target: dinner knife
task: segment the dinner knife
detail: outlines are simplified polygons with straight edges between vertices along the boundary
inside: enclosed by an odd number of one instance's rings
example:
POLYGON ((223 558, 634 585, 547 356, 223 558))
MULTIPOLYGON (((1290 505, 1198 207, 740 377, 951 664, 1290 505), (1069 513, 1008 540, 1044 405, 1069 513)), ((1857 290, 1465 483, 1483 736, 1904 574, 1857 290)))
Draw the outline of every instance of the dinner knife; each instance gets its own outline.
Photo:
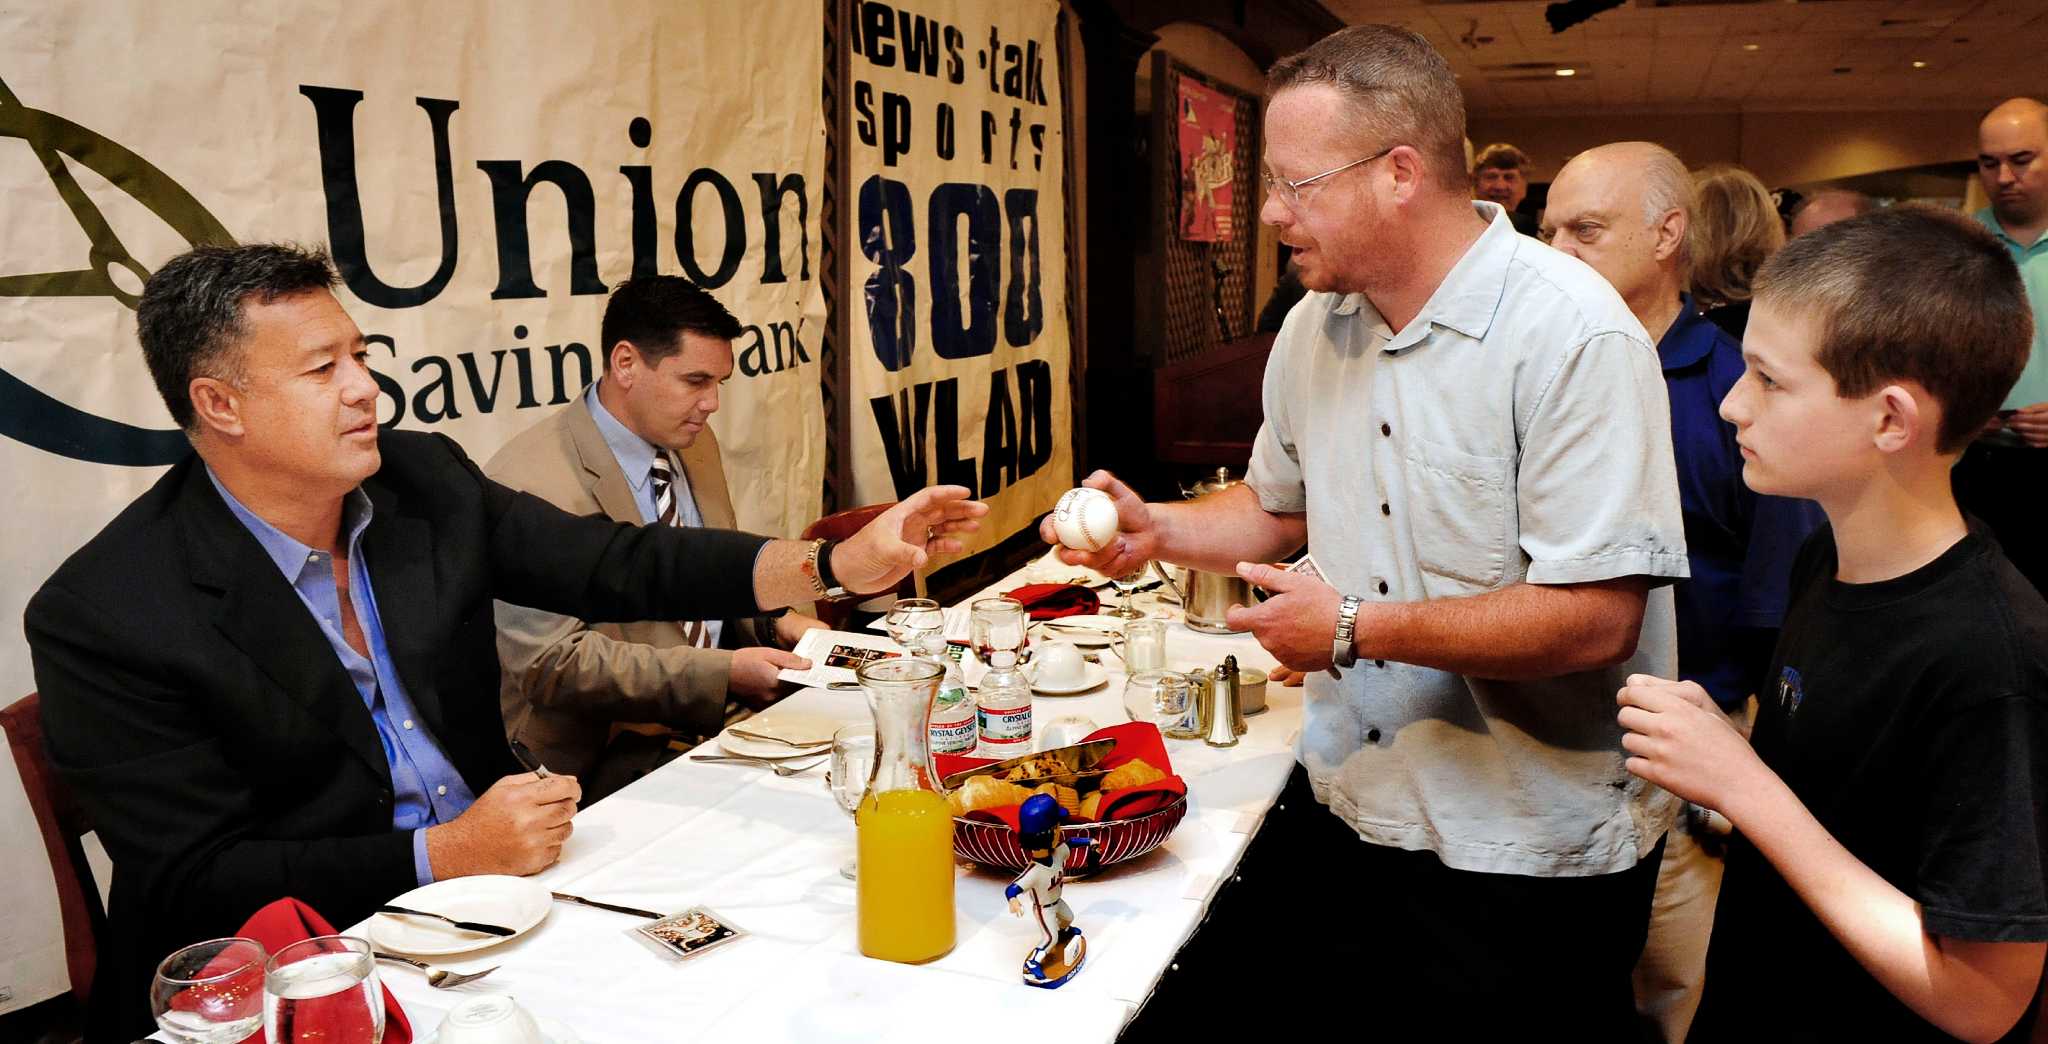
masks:
POLYGON ((381 913, 428 917, 442 921, 463 930, 502 937, 511 937, 519 934, 515 930, 501 926, 484 923, 459 920, 440 914, 389 905, 378 906, 376 912, 381 913))
POLYGON ((626 906, 607 903, 561 892, 550 892, 551 896, 558 901, 586 906, 618 913, 636 916, 652 920, 657 920, 665 916, 651 911, 626 906))

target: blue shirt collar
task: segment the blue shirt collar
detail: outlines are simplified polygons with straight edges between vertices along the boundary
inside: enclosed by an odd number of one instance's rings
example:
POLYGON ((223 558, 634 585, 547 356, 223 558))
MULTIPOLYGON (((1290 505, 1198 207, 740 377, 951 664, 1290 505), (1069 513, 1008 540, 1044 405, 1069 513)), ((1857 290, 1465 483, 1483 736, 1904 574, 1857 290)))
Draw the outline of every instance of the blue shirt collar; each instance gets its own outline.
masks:
POLYGON ((2012 251, 2017 259, 2037 249, 2048 249, 2048 232, 2038 236, 2032 245, 2022 245, 2006 231, 1998 220, 1993 208, 1986 206, 1972 216, 2012 251))
POLYGON ((651 467, 657 451, 653 445, 633 432, 611 414, 601 402, 598 391, 601 382, 594 382, 585 393, 585 400, 600 434, 613 454, 629 486, 637 492, 649 481, 651 467))
MULTIPOLYGON (((1488 222, 1486 229, 1449 273, 1408 326, 1382 346, 1385 351, 1396 352, 1420 342, 1434 326, 1441 326, 1475 339, 1483 339, 1495 317, 1505 289, 1508 266, 1523 239, 1514 228, 1505 210, 1493 202, 1474 200, 1473 210, 1488 222)), ((1348 294, 1332 311, 1345 316, 1372 307, 1363 293, 1348 294)))
MULTIPOLYGON (((295 585, 315 553, 314 549, 298 541, 248 509, 221 482, 211 467, 207 466, 206 473, 232 514, 245 526, 287 580, 295 585)), ((359 485, 346 496, 343 503, 342 530, 346 535, 342 546, 353 548, 372 518, 373 508, 368 496, 359 485)))
POLYGON ((1711 352, 1721 333, 1720 328, 1696 310, 1694 302, 1689 293, 1681 293, 1680 312, 1657 345, 1662 369, 1668 372, 1692 366, 1698 363, 1711 352))

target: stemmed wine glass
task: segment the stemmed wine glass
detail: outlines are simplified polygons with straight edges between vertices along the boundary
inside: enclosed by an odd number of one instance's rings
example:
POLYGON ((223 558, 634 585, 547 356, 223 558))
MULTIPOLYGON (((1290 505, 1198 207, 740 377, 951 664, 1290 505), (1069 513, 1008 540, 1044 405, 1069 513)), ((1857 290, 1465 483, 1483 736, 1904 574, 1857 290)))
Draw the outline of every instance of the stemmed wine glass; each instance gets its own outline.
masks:
POLYGON ((883 622, 895 642, 914 656, 926 655, 930 639, 944 629, 944 611, 937 601, 926 598, 898 599, 886 613, 883 622))
MULTIPOLYGON (((826 783, 839 807, 850 817, 856 817, 874 769, 876 754, 875 730, 873 724, 854 724, 842 727, 834 732, 826 779, 826 783)), ((856 879, 856 859, 850 858, 839 867, 840 876, 849 880, 856 879)))
POLYGON ((1142 566, 1124 575, 1111 578, 1111 583, 1120 596, 1120 604, 1106 614, 1129 621, 1142 618, 1144 614, 1133 606, 1135 589, 1144 583, 1147 573, 1146 569, 1142 566))
POLYGON ((1014 670, 1030 660, 1029 618, 1021 602, 1007 597, 991 597, 974 601, 970 606, 972 637, 976 654, 983 664, 993 670, 1014 670))
POLYGON ((330 934, 296 942, 280 950, 266 965, 263 1025, 270 1044, 380 1044, 385 1022, 385 1005, 372 950, 366 939, 330 934))
POLYGON ((259 942, 245 938, 221 938, 186 946, 165 958, 156 969, 151 988, 151 1008, 159 1029, 181 1044, 238 1044, 262 1027, 266 952, 259 942))

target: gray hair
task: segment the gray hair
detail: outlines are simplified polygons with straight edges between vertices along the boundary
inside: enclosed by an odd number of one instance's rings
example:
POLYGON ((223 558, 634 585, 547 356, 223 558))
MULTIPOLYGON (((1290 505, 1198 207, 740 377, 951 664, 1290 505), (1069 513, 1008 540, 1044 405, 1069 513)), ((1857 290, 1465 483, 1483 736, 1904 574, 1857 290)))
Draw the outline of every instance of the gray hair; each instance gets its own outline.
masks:
POLYGON ((1690 217, 1695 206, 1694 187, 1691 174, 1678 156, 1663 146, 1647 142, 1637 142, 1643 153, 1643 197, 1646 221, 1655 222, 1671 210, 1680 210, 1690 217))
POLYGON ((1677 155, 1664 146, 1649 141, 1624 141, 1605 144, 1588 150, 1572 160, 1604 161, 1621 164, 1638 177, 1642 200, 1642 220, 1646 226, 1654 227, 1674 209, 1686 218, 1688 233, 1681 240, 1676 257, 1682 271, 1689 265, 1692 255, 1690 232, 1697 208, 1693 177, 1677 155))

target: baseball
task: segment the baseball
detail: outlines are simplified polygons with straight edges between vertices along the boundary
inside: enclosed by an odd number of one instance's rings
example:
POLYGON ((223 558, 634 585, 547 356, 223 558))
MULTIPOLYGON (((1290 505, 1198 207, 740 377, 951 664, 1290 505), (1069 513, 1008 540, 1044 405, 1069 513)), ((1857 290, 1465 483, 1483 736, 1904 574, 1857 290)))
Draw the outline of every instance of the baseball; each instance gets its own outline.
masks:
POLYGON ((1056 534, 1062 545, 1073 549, 1092 552, 1102 550, 1114 540, 1118 529, 1119 519, 1115 503, 1108 493, 1088 487, 1078 487, 1065 492, 1058 501, 1053 514, 1056 534))

